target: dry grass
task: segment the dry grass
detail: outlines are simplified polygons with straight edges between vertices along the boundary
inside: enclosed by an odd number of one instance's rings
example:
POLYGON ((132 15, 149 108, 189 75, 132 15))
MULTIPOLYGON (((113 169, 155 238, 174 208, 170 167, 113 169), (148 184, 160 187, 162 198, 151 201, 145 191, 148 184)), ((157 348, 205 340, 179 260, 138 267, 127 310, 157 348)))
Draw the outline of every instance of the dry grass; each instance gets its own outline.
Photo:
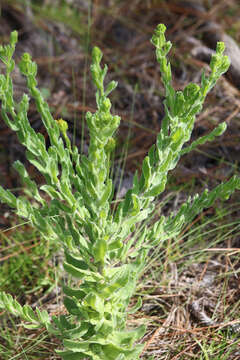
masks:
MULTIPOLYGON (((20 1, 9 1, 3 8, 1 20, 2 24, 0 35, 5 39, 16 24, 22 37, 19 51, 23 49, 32 53, 39 66, 39 87, 50 89, 51 95, 48 100, 56 119, 61 116, 68 120, 77 145, 87 144, 88 138, 82 120, 86 111, 95 109, 94 92, 88 72, 90 47, 95 44, 103 50, 105 62, 109 64, 109 78, 117 80, 119 85, 112 98, 115 112, 122 117, 115 163, 122 165, 122 147, 126 145, 125 139, 129 135, 128 152, 125 169, 130 176, 140 165, 160 128, 163 115, 163 89, 152 45, 149 40, 156 25, 162 22, 168 27, 167 35, 174 45, 171 55, 173 70, 174 88, 181 89, 191 81, 200 82, 202 67, 208 73, 208 66, 203 57, 197 57, 199 50, 209 48, 202 31, 207 22, 214 22, 220 25, 223 31, 239 41, 239 23, 240 7, 237 1, 214 0, 205 2, 205 13, 195 6, 181 5, 181 1, 99 1, 94 1, 71 1, 69 14, 79 23, 79 32, 71 23, 66 24, 49 11, 47 16, 43 6, 33 9, 27 26, 25 12, 20 1)), ((129 326, 146 322, 148 331, 143 340, 146 344, 142 355, 142 359, 176 360, 194 359, 215 360, 219 359, 234 360, 240 359, 240 345, 236 323, 240 322, 239 309, 240 296, 239 289, 239 196, 237 193, 227 204, 219 203, 213 208, 203 213, 176 239, 170 239, 152 252, 150 264, 140 282, 137 293, 143 297, 143 308, 129 319, 129 326)), ((166 214, 178 208, 188 195, 216 185, 238 171, 239 161, 239 87, 229 78, 223 77, 208 97, 203 111, 198 118, 193 138, 209 132, 218 122, 227 121, 228 129, 221 138, 184 157, 175 171, 171 173, 167 194, 174 194, 162 209, 166 214)), ((22 326, 4 315, 2 319, 4 327, 0 335, 0 355, 1 359, 58 359, 54 352, 58 340, 48 338, 45 332, 33 332, 24 330, 22 326)), ((0 121, 0 158, 1 184, 11 189, 20 186, 10 168, 10 164, 17 158, 24 159, 24 151, 16 142, 14 135, 0 121)), ((56 294, 43 302, 43 306, 51 312, 59 311, 60 297, 56 294)), ((1 208, 0 225, 5 229, 15 221, 13 216, 9 222, 8 209, 1 208)), ((34 109, 30 109, 31 120, 35 128, 45 132, 34 109)), ((1 257, 9 260, 15 256, 20 256, 21 248, 9 255, 1 250, 1 257)), ((35 295, 29 295, 27 300, 30 304, 36 302, 35 295)), ((30 168, 30 172, 41 183, 41 178, 30 168)), ((16 88, 21 90, 23 86, 20 79, 16 88)))

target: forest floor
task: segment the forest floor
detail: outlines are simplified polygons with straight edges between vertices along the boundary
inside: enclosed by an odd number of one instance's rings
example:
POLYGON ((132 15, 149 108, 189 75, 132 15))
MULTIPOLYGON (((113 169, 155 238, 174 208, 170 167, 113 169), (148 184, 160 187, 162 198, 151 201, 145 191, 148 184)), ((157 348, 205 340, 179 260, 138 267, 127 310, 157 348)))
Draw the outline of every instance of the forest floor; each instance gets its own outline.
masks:
MULTIPOLYGON (((160 129, 164 111, 164 91, 154 50, 150 39, 157 24, 164 23, 167 27, 166 37, 174 44, 169 56, 172 66, 174 88, 181 90, 190 82, 200 83, 202 70, 209 71, 209 60, 219 40, 225 41, 232 65, 226 76, 222 77, 208 96, 203 110, 197 118, 196 125, 191 140, 208 133, 219 123, 226 121, 228 128, 222 136, 183 157, 175 170, 170 173, 166 191, 159 201, 165 215, 177 209, 191 195, 213 187, 239 173, 240 149, 240 47, 240 6, 237 0, 140 1, 88 0, 43 0, 24 2, 20 0, 0 0, 0 43, 7 43, 11 31, 18 30, 19 40, 16 51, 16 61, 24 51, 31 53, 38 66, 38 84, 49 104, 55 119, 63 118, 69 123, 69 136, 85 152, 88 144, 88 136, 84 119, 87 110, 95 111, 95 97, 90 75, 91 49, 93 45, 99 46, 104 53, 104 62, 108 64, 108 79, 118 81, 118 86, 111 97, 115 114, 120 115, 122 120, 117 136, 117 145, 114 163, 116 183, 122 196, 131 183, 135 170, 140 168, 142 162, 160 129)), ((227 202, 218 201, 213 207, 202 212, 191 225, 186 227, 179 238, 169 239, 167 243, 153 251, 144 275, 139 282, 136 295, 141 295, 144 304, 137 313, 129 317, 129 326, 146 323, 147 331, 142 359, 176 360, 195 359, 216 360, 220 359, 233 360, 240 359, 240 340, 239 335, 240 309, 240 221, 240 199, 238 191, 227 202)), ((12 211, 4 205, 0 205, 0 289, 11 293, 22 303, 34 306, 40 305, 52 314, 61 312, 61 298, 57 284, 59 274, 56 270, 56 263, 62 263, 52 248, 48 256, 39 235, 26 224, 21 224, 12 211)), ((53 351, 59 344, 57 339, 48 337, 47 332, 26 330, 13 318, 2 312, 0 316, 3 325, 0 330, 0 360, 19 359, 59 359, 53 351)), ((26 163, 24 152, 15 135, 0 119, 0 185, 19 193, 23 190, 12 165, 17 158, 24 163, 35 180, 40 184, 42 179, 32 166, 26 163)), ((29 112, 29 118, 34 129, 47 135, 35 107, 31 104, 29 112)), ((19 73, 14 73, 16 98, 25 90, 25 84, 19 73)))

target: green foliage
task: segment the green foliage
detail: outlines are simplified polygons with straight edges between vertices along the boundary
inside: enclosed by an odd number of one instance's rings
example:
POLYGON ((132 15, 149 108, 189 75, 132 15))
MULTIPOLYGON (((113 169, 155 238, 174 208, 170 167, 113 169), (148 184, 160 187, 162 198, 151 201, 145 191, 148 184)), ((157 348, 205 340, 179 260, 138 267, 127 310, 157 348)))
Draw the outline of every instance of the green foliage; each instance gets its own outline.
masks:
POLYGON ((138 359, 144 345, 135 344, 143 335, 145 331, 144 325, 134 329, 126 329, 127 313, 136 311, 141 305, 141 298, 133 309, 128 309, 129 302, 135 291, 136 283, 146 263, 149 249, 170 237, 178 235, 183 227, 189 222, 204 208, 210 206, 218 198, 227 198, 240 184, 239 178, 234 177, 209 192, 205 190, 202 195, 191 198, 179 209, 178 213, 167 218, 163 216, 151 227, 145 229, 135 242, 130 236, 133 232, 136 224, 147 219, 154 211, 156 197, 164 191, 169 171, 175 167, 181 155, 190 151, 197 146, 222 134, 225 129, 225 124, 220 125, 208 135, 197 140, 187 147, 182 147, 190 139, 196 116, 202 108, 205 97, 217 80, 229 68, 229 59, 223 55, 224 44, 220 42, 210 64, 211 73, 208 78, 203 72, 201 86, 191 83, 182 91, 175 91, 171 84, 171 66, 166 57, 172 45, 165 39, 165 25, 158 25, 151 41, 155 47, 163 83, 166 89, 165 112, 161 130, 157 137, 156 144, 152 146, 143 162, 141 175, 135 174, 132 187, 114 211, 111 207, 114 192, 110 172, 110 155, 115 146, 114 135, 120 123, 120 117, 111 114, 111 103, 108 97, 117 85, 114 80, 105 86, 104 82, 108 66, 101 67, 102 52, 97 48, 93 48, 91 72, 96 89, 97 110, 94 114, 87 112, 86 117, 90 135, 88 156, 80 155, 76 146, 72 145, 67 134, 67 125, 65 121, 53 119, 48 106, 37 86, 36 76, 37 67, 28 54, 24 54, 19 64, 20 71, 26 78, 30 95, 35 101, 37 109, 49 136, 50 146, 46 146, 44 137, 31 128, 27 115, 29 104, 29 98, 25 93, 19 103, 14 102, 11 75, 15 65, 12 58, 17 40, 17 32, 12 33, 9 45, 0 48, 0 57, 6 66, 6 74, 0 76, 0 85, 1 113, 5 122, 17 135, 19 140, 26 148, 27 159, 41 172, 45 179, 45 184, 38 189, 37 185, 30 177, 23 165, 18 161, 14 166, 35 202, 30 202, 25 196, 15 197, 11 192, 0 187, 0 200, 16 210, 19 217, 29 220, 45 239, 61 245, 65 253, 64 269, 69 276, 81 280, 80 286, 63 286, 64 304, 68 314, 50 318, 45 312, 33 312, 29 306, 21 307, 19 303, 10 296, 4 293, 0 294, 0 306, 29 322, 32 327, 45 326, 49 332, 59 336, 63 342, 64 350, 57 350, 58 354, 65 360, 86 358, 95 360, 108 359, 117 360, 138 359), (45 201, 44 193, 49 194, 50 202, 45 201))
POLYGON ((16 316, 20 316, 24 321, 30 322, 30 324, 25 324, 23 325, 27 328, 37 328, 45 326, 47 329, 50 323, 50 319, 48 314, 45 310, 41 312, 38 308, 35 313, 31 307, 27 305, 21 306, 16 300, 12 298, 12 296, 3 292, 0 292, 0 307, 5 309, 11 313, 16 316))
POLYGON ((21 226, 21 229, 14 231, 10 237, 4 235, 4 231, 0 236, 1 247, 0 278, 0 289, 7 291, 11 294, 16 294, 16 290, 18 290, 18 296, 24 299, 25 293, 33 293, 41 296, 41 291, 44 287, 44 293, 49 292, 55 284, 54 268, 49 266, 49 260, 57 249, 57 246, 54 247, 52 243, 50 247, 40 239, 37 231, 34 231, 25 226, 21 226), (29 254, 31 251, 31 257, 29 254))

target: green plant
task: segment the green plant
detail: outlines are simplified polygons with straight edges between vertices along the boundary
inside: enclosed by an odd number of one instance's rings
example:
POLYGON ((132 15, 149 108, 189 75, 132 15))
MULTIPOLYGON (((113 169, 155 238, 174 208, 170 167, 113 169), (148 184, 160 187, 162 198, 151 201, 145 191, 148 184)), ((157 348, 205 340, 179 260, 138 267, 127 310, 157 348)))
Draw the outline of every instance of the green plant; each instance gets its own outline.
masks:
POLYGON ((218 198, 224 199, 229 197, 236 188, 240 188, 240 178, 232 177, 229 181, 218 186, 210 192, 206 189, 201 195, 190 198, 180 208, 177 214, 172 214, 166 219, 163 215, 151 226, 145 228, 138 237, 133 236, 136 224, 142 222, 153 213, 157 196, 164 191, 169 171, 175 167, 180 157, 197 146, 222 134, 227 125, 222 123, 208 135, 202 137, 185 147, 182 146, 190 139, 196 114, 201 110, 205 98, 218 79, 229 67, 228 57, 223 55, 224 43, 218 43, 216 53, 210 62, 211 73, 209 77, 202 75, 201 87, 196 84, 190 84, 182 91, 175 91, 171 84, 171 67, 167 60, 167 56, 172 44, 165 39, 165 25, 159 25, 152 38, 164 85, 166 90, 165 113, 161 130, 157 137, 156 144, 151 147, 143 162, 141 175, 135 174, 132 187, 114 211, 111 207, 114 191, 110 177, 110 156, 115 144, 113 137, 121 118, 110 113, 111 103, 108 96, 118 84, 113 80, 104 88, 104 81, 108 67, 101 68, 102 52, 95 46, 93 50, 91 71, 94 83, 97 89, 96 95, 97 109, 96 113, 87 113, 86 118, 90 136, 88 156, 80 155, 76 146, 72 145, 67 134, 67 123, 63 120, 54 120, 45 101, 37 87, 36 75, 37 67, 28 54, 24 54, 19 64, 20 72, 26 76, 28 88, 48 133, 50 145, 47 149, 44 137, 32 129, 27 117, 29 98, 25 93, 19 103, 14 102, 11 75, 15 65, 12 58, 17 40, 17 32, 12 32, 9 45, 0 48, 0 57, 6 66, 6 75, 0 75, 0 98, 2 103, 1 114, 7 125, 16 132, 19 140, 27 149, 26 157, 44 176, 46 184, 40 187, 30 178, 22 163, 16 161, 14 166, 35 202, 31 202, 23 196, 15 197, 11 192, 0 187, 0 199, 16 210, 18 216, 29 220, 48 242, 57 242, 64 248, 65 256, 64 268, 71 278, 80 279, 80 285, 73 281, 71 286, 63 285, 64 303, 68 314, 50 318, 47 312, 38 309, 34 312, 29 305, 22 306, 8 294, 0 292, 0 306, 29 322, 26 327, 34 328, 45 326, 49 332, 60 337, 63 342, 64 350, 56 350, 64 360, 70 360, 87 358, 96 360, 105 359, 111 360, 138 359, 143 347, 134 343, 144 335, 145 326, 127 330, 126 322, 127 314, 136 311, 141 305, 140 297, 135 306, 129 310, 129 302, 135 291, 136 283, 146 264, 149 250, 170 237, 178 235, 183 227, 192 220, 202 209, 210 206, 218 198), (46 194, 51 198, 48 203, 42 195, 46 194))
POLYGON ((7 291, 12 294, 16 293, 16 289, 18 289, 18 297, 28 293, 40 294, 44 284, 44 292, 50 291, 55 284, 54 279, 54 270, 49 265, 49 259, 57 248, 52 246, 51 247, 49 252, 45 245, 41 240, 38 232, 23 226, 18 231, 14 231, 12 236, 8 237, 0 233, 1 250, 0 283, 0 290, 7 291), (28 255, 30 250, 31 256, 28 255))

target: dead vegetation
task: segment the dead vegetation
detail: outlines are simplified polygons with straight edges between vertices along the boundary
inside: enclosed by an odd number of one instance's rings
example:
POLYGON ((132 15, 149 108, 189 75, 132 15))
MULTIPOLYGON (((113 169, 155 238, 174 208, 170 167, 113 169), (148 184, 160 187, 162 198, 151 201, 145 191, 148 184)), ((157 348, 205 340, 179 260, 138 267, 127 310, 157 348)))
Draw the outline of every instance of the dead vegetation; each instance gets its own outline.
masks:
MULTIPOLYGON (((162 101, 164 94, 153 48, 149 40, 156 25, 161 22, 166 24, 168 37, 174 45, 171 55, 175 89, 181 89, 191 81, 200 82, 202 67, 207 73, 209 58, 218 40, 224 40, 233 65, 227 75, 220 80, 208 97, 203 111, 198 118, 193 136, 207 133, 222 121, 227 121, 228 129, 221 138, 184 157, 175 171, 171 175, 168 191, 171 195, 162 210, 167 213, 176 209, 189 195, 215 185, 231 176, 239 167, 240 51, 238 45, 240 38, 239 24, 240 7, 237 0, 140 1, 136 0, 131 1, 97 0, 93 1, 67 0, 64 11, 60 11, 61 0, 28 2, 24 6, 21 1, 1 1, 0 34, 2 43, 7 40, 11 30, 18 30, 20 38, 17 56, 26 51, 31 53, 39 68, 39 87, 43 89, 56 119, 62 117, 69 122, 71 137, 84 150, 89 138, 83 121, 86 111, 95 109, 94 91, 89 74, 90 50, 93 44, 102 48, 105 62, 109 64, 109 76, 120 84, 112 97, 114 112, 122 117, 115 160, 121 170, 126 162, 125 170, 129 178, 140 164, 160 128, 163 115, 162 101), (123 148, 128 151, 124 161, 123 148)), ((178 239, 169 239, 168 243, 153 252, 150 266, 139 284, 138 292, 143 298, 143 308, 129 320, 129 325, 145 321, 149 328, 144 340, 146 344, 142 355, 142 359, 176 360, 185 359, 218 359, 235 360, 240 359, 240 346, 238 335, 240 291, 239 286, 239 248, 239 193, 226 203, 220 203, 198 217, 178 239)), ((0 121, 0 184, 9 188, 18 188, 19 184, 11 167, 13 161, 20 158, 24 162, 24 149, 18 144, 15 135, 0 121)), ((27 349, 28 359, 58 359, 54 354, 57 340, 47 338, 44 334, 29 332, 18 326, 17 335, 26 339, 16 344, 16 355, 27 349), (34 339, 39 342, 38 347, 31 348, 34 339), (54 355, 46 358, 48 352, 54 355)), ((5 231, 17 220, 5 207, 1 206, 0 227, 5 231)), ((51 296, 43 297, 42 304, 52 312, 59 311, 59 294, 53 291, 51 296)), ((31 107, 29 117, 34 128, 46 134, 36 111, 31 107)), ((23 80, 16 72, 15 87, 18 95, 25 87, 23 80)), ((42 178, 30 167, 29 171, 40 183, 42 178)), ((5 248, 0 250, 1 256, 0 261, 6 260, 7 253, 5 248)), ((29 304, 36 302, 36 296, 30 295, 26 298, 29 304)), ((21 251, 30 252, 29 244, 22 244, 21 251)), ((13 329, 12 320, 7 320, 6 325, 13 329)), ((25 359, 24 355, 13 358, 25 359)), ((10 230, 5 235, 11 237, 10 230)))

